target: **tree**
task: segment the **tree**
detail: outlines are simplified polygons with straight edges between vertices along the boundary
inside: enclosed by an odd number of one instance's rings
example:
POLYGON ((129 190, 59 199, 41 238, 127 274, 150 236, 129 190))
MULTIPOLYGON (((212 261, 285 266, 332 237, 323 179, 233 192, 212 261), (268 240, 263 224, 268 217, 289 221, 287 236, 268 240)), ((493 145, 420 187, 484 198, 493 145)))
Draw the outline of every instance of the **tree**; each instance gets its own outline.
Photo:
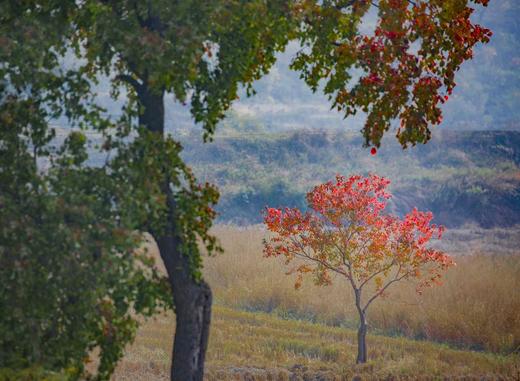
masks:
POLYGON ((61 148, 56 161, 46 174, 40 174, 32 152, 23 138, 25 126, 22 122, 23 118, 31 119, 32 115, 24 112, 9 122, 6 117, 16 111, 19 101, 11 99, 9 107, 5 103, 1 117, 4 129, 0 147, 0 279, 3 286, 0 292, 0 379, 6 367, 13 371, 3 375, 8 379, 45 379, 49 377, 33 373, 32 367, 39 366, 48 371, 63 373, 63 379, 72 380, 83 379, 108 380, 125 347, 134 337, 140 317, 150 316, 160 310, 172 307, 168 281, 156 269, 148 253, 137 250, 143 240, 142 234, 134 229, 136 219, 125 195, 127 189, 108 170, 118 170, 113 164, 110 168, 94 168, 82 166, 87 157, 84 135, 76 131, 69 135, 61 148), (99 359, 95 378, 90 378, 84 367, 91 354, 97 351, 99 359), (16 371, 28 368, 26 377, 16 371), (124 199, 114 204, 115 196, 124 199))
POLYGON ((316 285, 329 285, 332 281, 331 274, 337 274, 348 281, 353 291, 359 319, 357 363, 365 363, 367 359, 366 337, 368 307, 394 283, 404 280, 418 280, 417 292, 424 287, 440 283, 441 272, 454 264, 451 258, 443 252, 428 247, 429 241, 436 236, 441 237, 443 227, 431 224, 432 214, 414 209, 401 219, 383 212, 390 195, 386 189, 389 183, 387 179, 373 175, 365 177, 357 175, 346 178, 338 175, 335 180, 317 186, 306 196, 310 211, 303 213, 297 209, 284 209, 267 208, 264 221, 268 229, 274 236, 264 242, 264 253, 266 257, 283 256, 287 264, 295 260, 296 264, 292 271, 297 273, 296 287, 300 287, 304 274, 313 274, 316 285))
MULTIPOLYGON (((301 71, 303 78, 315 92, 321 83, 332 104, 347 116, 361 110, 369 114, 363 132, 367 145, 379 146, 382 136, 395 118, 403 122, 397 136, 403 146, 428 141, 431 125, 440 123, 440 105, 454 88, 454 74, 465 60, 469 59, 474 44, 489 40, 490 31, 470 22, 471 9, 467 0, 433 1, 381 0, 376 3, 363 0, 314 1, 310 0, 282 1, 189 0, 177 2, 166 0, 136 0, 34 1, 27 2, 7 1, 0 4, 0 43, 1 107, 10 95, 30 100, 34 119, 23 135, 35 149, 35 160, 52 156, 50 147, 53 133, 48 120, 66 117, 70 124, 100 131, 104 140, 101 149, 108 153, 120 171, 109 171, 136 199, 118 205, 121 213, 128 207, 138 218, 137 230, 151 233, 158 244, 173 294, 177 324, 173 351, 172 380, 201 380, 210 322, 211 292, 200 273, 202 261, 197 242, 200 237, 210 252, 217 250, 215 239, 207 233, 215 213, 210 207, 217 199, 216 189, 208 185, 199 188, 178 155, 180 147, 166 131, 164 115, 164 95, 170 93, 180 102, 189 102, 194 121, 203 125, 205 139, 210 140, 218 122, 245 86, 247 95, 254 94, 252 83, 268 72, 280 51, 293 39, 303 46, 293 61, 293 69, 301 71), (110 83, 112 97, 123 102, 121 117, 111 119, 97 103, 93 86, 99 80, 110 83), (359 28, 371 9, 379 13, 375 34, 363 35, 359 28), (188 177, 188 187, 182 187, 179 177, 188 177), (353 72, 362 72, 356 82, 353 72)), ((487 5, 487 0, 473 0, 477 4, 487 5)))

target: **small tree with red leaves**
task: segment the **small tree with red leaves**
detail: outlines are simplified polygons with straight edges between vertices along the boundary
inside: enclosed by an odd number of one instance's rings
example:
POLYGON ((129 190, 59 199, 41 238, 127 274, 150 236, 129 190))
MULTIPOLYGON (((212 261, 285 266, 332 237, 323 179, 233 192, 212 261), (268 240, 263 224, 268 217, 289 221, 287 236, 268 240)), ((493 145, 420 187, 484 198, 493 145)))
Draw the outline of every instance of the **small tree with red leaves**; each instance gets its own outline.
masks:
POLYGON ((454 264, 451 258, 443 252, 430 248, 428 244, 432 238, 440 238, 444 227, 431 224, 432 213, 413 210, 402 218, 383 213, 388 200, 391 196, 387 189, 389 182, 386 178, 373 175, 365 177, 357 175, 347 178, 338 175, 335 180, 317 186, 306 196, 310 211, 303 213, 297 209, 287 208, 283 209, 267 208, 263 221, 274 236, 264 242, 264 253, 266 257, 284 256, 287 264, 296 259, 297 265, 290 271, 297 274, 295 288, 300 287, 304 274, 313 274, 316 285, 326 285, 332 282, 331 274, 339 274, 349 282, 355 295, 355 302, 360 321, 358 333, 358 348, 357 363, 365 363, 367 359, 366 339, 367 327, 367 309, 378 297, 384 294, 391 285, 402 280, 415 280, 419 294, 423 287, 440 284, 441 272, 454 264))

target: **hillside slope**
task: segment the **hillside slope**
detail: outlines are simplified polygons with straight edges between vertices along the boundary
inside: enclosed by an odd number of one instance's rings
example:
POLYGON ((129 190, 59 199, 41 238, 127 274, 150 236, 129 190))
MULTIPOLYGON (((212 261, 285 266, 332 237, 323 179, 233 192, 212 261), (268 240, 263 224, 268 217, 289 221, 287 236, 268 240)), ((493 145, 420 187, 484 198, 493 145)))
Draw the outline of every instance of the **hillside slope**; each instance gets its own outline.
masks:
POLYGON ((452 227, 473 223, 485 228, 497 226, 505 227, 520 223, 520 132, 508 131, 446 131, 436 134, 428 144, 404 150, 390 136, 374 157, 363 146, 359 133, 312 130, 274 134, 267 134, 254 130, 243 130, 238 133, 232 129, 223 129, 212 144, 203 144, 196 133, 183 138, 184 149, 183 156, 201 180, 213 182, 219 185, 222 196, 218 207, 220 221, 241 224, 257 223, 261 221, 261 212, 265 206, 305 206, 305 195, 315 184, 334 178, 335 174, 374 173, 388 177, 392 181, 391 190, 394 195, 391 204, 392 212, 399 214, 416 207, 433 211, 437 222, 452 227))

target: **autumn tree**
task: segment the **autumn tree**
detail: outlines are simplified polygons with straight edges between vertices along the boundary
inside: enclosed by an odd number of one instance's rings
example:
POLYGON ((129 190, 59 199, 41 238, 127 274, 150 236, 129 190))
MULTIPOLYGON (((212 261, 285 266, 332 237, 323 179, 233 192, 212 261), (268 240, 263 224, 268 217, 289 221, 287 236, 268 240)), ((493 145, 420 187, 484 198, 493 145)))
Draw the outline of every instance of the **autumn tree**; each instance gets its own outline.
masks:
MULTIPOLYGON (((489 40, 490 31, 472 23, 470 3, 487 5, 487 0, 412 1, 406 0, 334 0, 256 1, 213 0, 209 1, 129 0, 5 1, 0 4, 0 105, 5 124, 1 126, 3 135, 12 123, 21 118, 24 128, 18 136, 32 152, 35 163, 52 158, 54 129, 48 122, 65 117, 70 125, 100 132, 103 141, 99 148, 107 154, 117 171, 107 169, 107 175, 119 179, 121 185, 133 198, 112 197, 112 204, 120 209, 115 215, 135 215, 134 229, 151 234, 156 240, 169 277, 177 321, 173 350, 172 380, 201 380, 210 324, 211 292, 201 275, 202 258, 197 243, 201 239, 210 253, 216 249, 215 239, 207 233, 215 214, 211 206, 217 199, 216 189, 208 185, 200 187, 180 158, 180 144, 166 131, 164 95, 171 94, 177 101, 186 103, 195 122, 203 126, 205 140, 210 140, 217 124, 244 87, 248 96, 254 94, 252 83, 267 73, 289 41, 296 41, 303 48, 295 55, 292 66, 313 90, 323 89, 334 107, 347 116, 363 110, 368 116, 363 132, 366 145, 379 146, 383 135, 397 119, 402 125, 395 131, 402 145, 425 143, 430 137, 430 127, 441 122, 441 105, 455 88, 455 74, 463 62, 471 58, 474 45, 489 40), (94 85, 100 81, 110 84, 111 96, 122 104, 121 116, 110 116, 96 98, 94 85), (375 30, 363 35, 360 27, 372 11, 378 14, 375 30), (21 114, 31 114, 31 122, 25 123, 21 114)), ((94 149, 94 142, 86 142, 94 149)))
POLYGON ((333 280, 333 275, 337 275, 349 283, 352 289, 359 318, 357 363, 365 363, 367 359, 366 335, 367 331, 367 309, 377 298, 385 294, 391 285, 403 280, 416 281, 418 293, 424 287, 440 283, 441 272, 455 264, 449 256, 428 246, 432 238, 440 238, 444 227, 431 224, 432 214, 414 209, 402 218, 383 213, 390 195, 387 190, 389 180, 375 175, 365 177, 357 175, 346 178, 338 175, 335 180, 317 186, 307 194, 309 212, 288 208, 283 210, 272 208, 266 210, 264 222, 273 236, 264 242, 264 253, 266 257, 284 257, 286 264, 295 263, 290 273, 297 273, 296 288, 300 286, 305 274, 313 275, 316 285, 329 285, 333 280))

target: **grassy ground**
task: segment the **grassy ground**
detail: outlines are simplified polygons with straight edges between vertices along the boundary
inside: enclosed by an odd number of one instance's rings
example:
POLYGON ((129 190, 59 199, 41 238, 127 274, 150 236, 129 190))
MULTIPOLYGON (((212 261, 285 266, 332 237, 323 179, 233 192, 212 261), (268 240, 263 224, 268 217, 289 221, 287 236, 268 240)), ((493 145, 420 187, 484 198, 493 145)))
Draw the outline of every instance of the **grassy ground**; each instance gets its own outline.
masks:
MULTIPOLYGON (((520 358, 516 356, 504 356, 451 349, 443 345, 406 339, 368 335, 369 362, 361 366, 354 365, 356 352, 356 334, 354 330, 292 320, 284 320, 265 313, 253 313, 217 306, 214 310, 206 376, 208 380, 350 380, 359 375, 362 380, 383 379, 393 380, 408 379, 459 379, 470 380, 513 379, 520 374, 520 358)), ((174 329, 173 315, 158 316, 143 325, 135 341, 117 370, 114 380, 167 380, 171 347, 171 340, 174 329)))
MULTIPOLYGON (((262 239, 266 234, 257 228, 241 229, 222 226, 215 230, 227 253, 206 259, 204 273, 212 287, 216 301, 208 355, 207 380, 351 380, 358 374, 362 380, 379 379, 435 379, 485 380, 489 379, 520 380, 520 256, 511 252, 498 254, 494 240, 490 245, 485 236, 498 237, 497 232, 451 232, 454 243, 465 237, 463 251, 480 254, 462 256, 448 240, 442 248, 456 252, 457 266, 449 271, 442 286, 417 295, 412 284, 403 283, 390 290, 390 296, 371 305, 368 318, 372 335, 368 340, 370 362, 362 366, 355 366, 356 345, 355 334, 356 316, 348 286, 339 278, 330 287, 317 287, 307 281, 299 291, 294 289, 294 278, 285 274, 286 270, 279 261, 261 257, 262 239)), ((135 343, 127 352, 115 375, 115 380, 167 380, 173 332, 173 315, 159 317, 144 324, 139 332, 135 343)))

